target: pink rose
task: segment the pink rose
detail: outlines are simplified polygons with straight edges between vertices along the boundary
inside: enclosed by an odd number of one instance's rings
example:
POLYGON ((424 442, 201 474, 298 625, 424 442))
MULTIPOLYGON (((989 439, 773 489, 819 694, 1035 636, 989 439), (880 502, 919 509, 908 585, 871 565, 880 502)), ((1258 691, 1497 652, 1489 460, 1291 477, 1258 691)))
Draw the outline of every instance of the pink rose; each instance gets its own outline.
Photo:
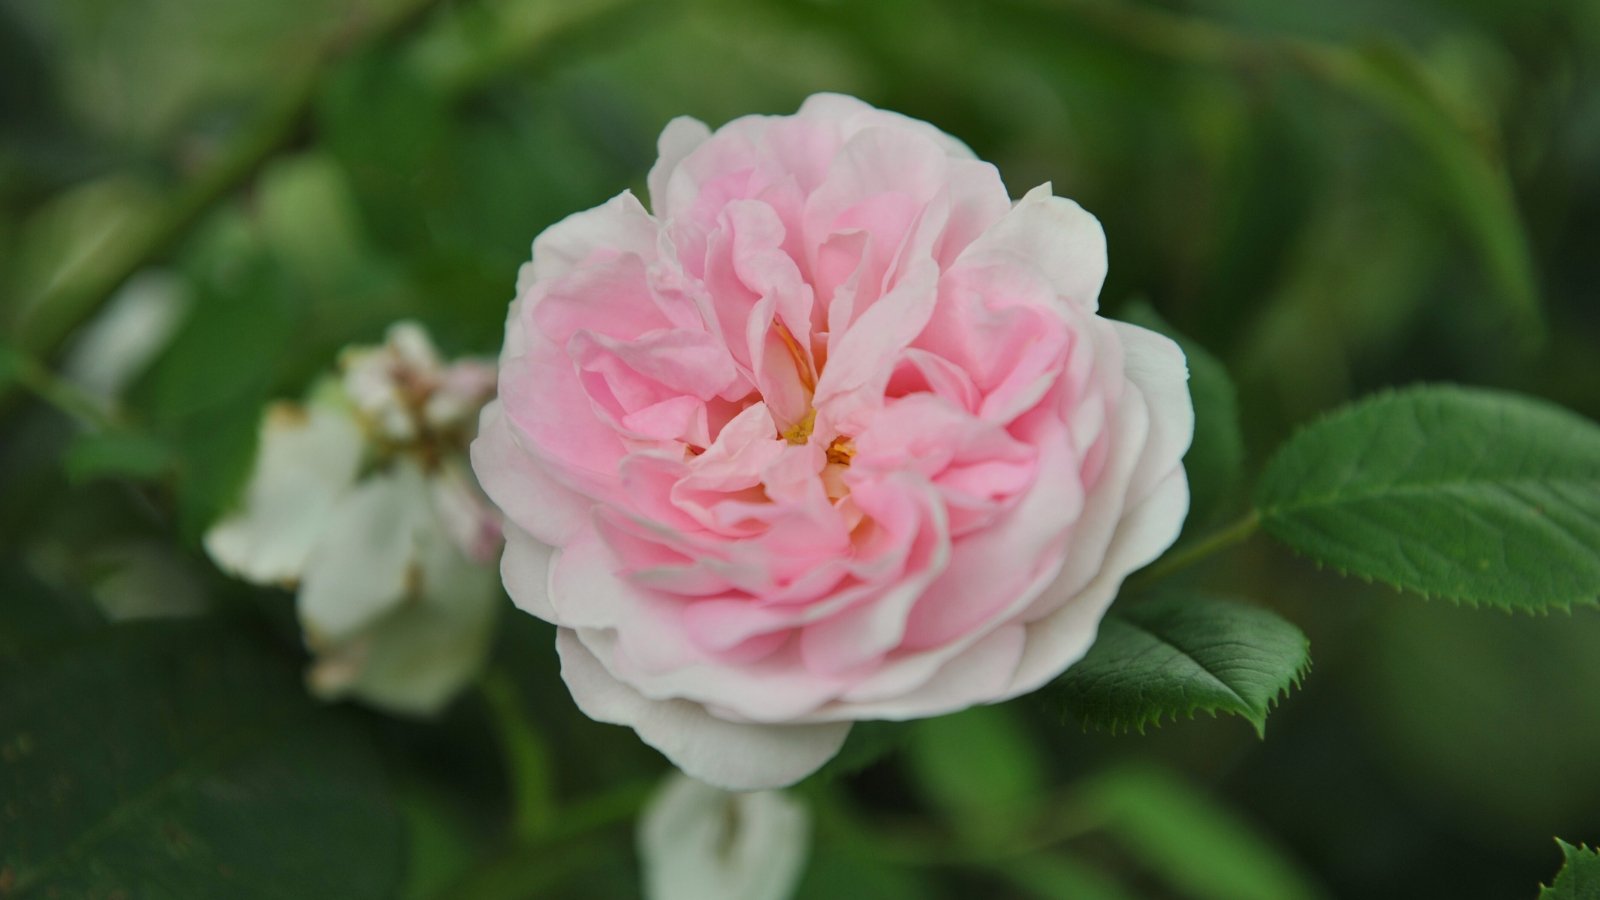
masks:
POLYGON ((837 95, 816 95, 794 116, 740 118, 715 132, 686 117, 666 126, 649 180, 653 216, 630 192, 557 223, 537 238, 509 314, 497 401, 486 408, 472 456, 480 481, 511 522, 501 575, 519 607, 557 625, 564 677, 581 709, 596 720, 628 725, 690 775, 733 790, 782 786, 806 776, 835 754, 855 720, 925 718, 1034 691, 1084 654, 1123 578, 1170 546, 1188 508, 1182 460, 1194 424, 1183 355, 1169 339, 1095 314, 1107 260, 1096 219, 1042 185, 1013 205, 996 169, 932 126, 837 95))

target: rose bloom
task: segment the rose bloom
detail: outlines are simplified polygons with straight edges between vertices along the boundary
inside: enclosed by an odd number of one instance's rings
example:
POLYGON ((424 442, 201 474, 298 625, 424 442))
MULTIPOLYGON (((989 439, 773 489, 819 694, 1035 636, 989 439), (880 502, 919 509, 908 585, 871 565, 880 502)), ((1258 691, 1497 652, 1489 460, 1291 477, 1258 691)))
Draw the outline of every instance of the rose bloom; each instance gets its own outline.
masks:
POLYGON ((482 485, 511 521, 501 575, 518 606, 556 625, 564 677, 580 708, 596 720, 628 725, 686 772, 713 785, 742 790, 788 785, 836 754, 855 720, 924 718, 1032 692, 1083 656, 1124 576, 1158 556, 1176 538, 1189 501, 1181 460, 1194 429, 1184 356, 1169 339, 1095 314, 1107 256, 1097 220, 1043 184, 1013 204, 996 169, 935 127, 837 95, 815 95, 793 116, 739 118, 715 132, 687 117, 667 124, 648 181, 652 214, 630 192, 553 225, 536 239, 509 313, 497 399, 485 409, 471 458, 482 485))

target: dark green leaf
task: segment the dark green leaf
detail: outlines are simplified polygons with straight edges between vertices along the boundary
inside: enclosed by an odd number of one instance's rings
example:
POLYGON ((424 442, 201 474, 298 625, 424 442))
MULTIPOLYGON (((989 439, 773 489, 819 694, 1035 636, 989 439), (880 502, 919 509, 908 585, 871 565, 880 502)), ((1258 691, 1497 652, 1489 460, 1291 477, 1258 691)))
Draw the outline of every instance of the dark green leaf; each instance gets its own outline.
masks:
MULTIPOLYGON (((402 831, 377 756, 351 722, 307 698, 294 664, 255 642, 210 624, 138 624, 73 630, 45 641, 0 642, 0 795, 0 875, 7 899, 66 897, 191 898, 377 898, 393 896, 401 866, 402 831)), ((27 632, 41 598, 8 596, 0 630, 27 632)))
POLYGON ((1178 332, 1142 299, 1127 306, 1121 315, 1125 320, 1168 336, 1178 343, 1187 358, 1190 376, 1189 385, 1196 417, 1193 441, 1184 458, 1191 494, 1190 524, 1198 522, 1219 510, 1239 483, 1245 455, 1235 388, 1224 365, 1206 349, 1178 332))
POLYGON ((818 771, 817 777, 826 779, 851 775, 883 759, 904 744, 909 735, 910 728, 906 723, 885 721, 863 721, 854 724, 846 741, 839 753, 818 771))
POLYGON ((1600 851, 1582 845, 1574 846, 1558 838, 1557 843, 1564 855, 1564 863, 1551 886, 1541 886, 1539 900, 1600 900, 1600 851))
POLYGON ((1069 711, 1089 725, 1114 731, 1134 730, 1198 712, 1229 713, 1246 717, 1261 734, 1271 705, 1301 679, 1310 665, 1307 638, 1297 627, 1264 608, 1188 594, 1163 596, 1112 612, 1102 624, 1098 638, 1087 655, 1059 678, 1052 689, 1069 711))
POLYGON ((1232 811, 1165 770, 1131 766, 1098 775, 1083 784, 1078 798, 1084 809, 1104 823, 1103 829, 1123 846, 1145 867, 1194 900, 1309 900, 1323 895, 1289 856, 1232 811))
POLYGON ((807 863, 794 895, 797 900, 836 900, 847 897, 861 897, 876 900, 921 900, 936 895, 921 874, 913 868, 892 865, 857 846, 825 841, 820 843, 807 863))
POLYGON ((1537 610, 1595 601, 1600 590, 1600 426, 1539 400, 1498 392, 1437 385, 1387 393, 1340 410, 1298 432, 1271 460, 1258 487, 1257 502, 1265 529, 1301 553, 1342 572, 1474 606, 1537 610))

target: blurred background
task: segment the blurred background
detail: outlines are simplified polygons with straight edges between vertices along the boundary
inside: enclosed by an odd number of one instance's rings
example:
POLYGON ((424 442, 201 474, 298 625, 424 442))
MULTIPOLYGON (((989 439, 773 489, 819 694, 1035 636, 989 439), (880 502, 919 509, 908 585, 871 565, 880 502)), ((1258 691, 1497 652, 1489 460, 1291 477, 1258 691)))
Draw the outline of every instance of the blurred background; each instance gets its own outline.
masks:
MULTIPOLYGON (((299 396, 349 342, 376 342, 394 319, 423 321, 448 354, 496 354, 518 264, 548 224, 643 182, 664 122, 683 113, 716 125, 747 112, 789 113, 816 90, 841 91, 937 124, 998 165, 1014 197, 1045 180, 1101 218, 1110 240, 1109 314, 1139 300, 1221 360, 1236 381, 1247 465, 1238 484, 1200 484, 1188 534, 1203 534, 1239 512, 1261 460, 1300 421, 1383 386, 1426 380, 1514 388, 1600 418, 1600 7, 1586 0, 1192 0, 1166 3, 1101 0, 584 0, 0 0, 0 854, 0 897, 632 897, 640 890, 630 822, 666 764, 628 733, 577 714, 557 676, 549 627, 508 608, 500 620, 492 690, 467 694, 435 721, 406 720, 307 698, 290 594, 234 583, 209 564, 198 537, 239 494, 267 400, 299 396), (531 842, 508 826, 518 765, 548 777, 559 824, 531 842), (39 814, 84 779, 140 785, 104 818, 39 814), (70 753, 42 763, 30 754, 36 729, 73 736, 70 753), (113 621, 177 617, 184 622, 126 641, 113 621), (17 886, 22 844, 50 870, 17 886), (140 867, 160 873, 130 889, 117 880, 140 867)), ((1273 713, 1264 742, 1240 719, 1181 721, 1129 736, 1087 732, 1046 696, 899 729, 863 729, 841 762, 802 790, 819 823, 801 897, 1532 898, 1561 860, 1553 840, 1600 841, 1600 613, 1535 618, 1456 608, 1321 574, 1260 538, 1192 573, 1194 581, 1267 604, 1306 630, 1316 668, 1273 713)))

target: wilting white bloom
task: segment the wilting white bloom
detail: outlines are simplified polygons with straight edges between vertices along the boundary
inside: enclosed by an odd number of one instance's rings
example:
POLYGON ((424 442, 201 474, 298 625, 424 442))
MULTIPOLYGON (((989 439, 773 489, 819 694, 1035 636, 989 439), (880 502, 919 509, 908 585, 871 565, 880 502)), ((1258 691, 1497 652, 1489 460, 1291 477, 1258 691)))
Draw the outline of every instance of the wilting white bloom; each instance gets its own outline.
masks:
POLYGON ((781 791, 729 792, 675 772, 651 801, 639 824, 638 841, 644 876, 644 892, 647 900, 782 900, 791 896, 803 871, 809 845, 810 819, 804 807, 781 791))
POLYGON ((263 418, 257 459, 239 510, 216 524, 205 537, 206 549, 222 568, 253 582, 298 587, 297 607, 306 642, 316 657, 307 679, 314 693, 329 698, 349 695, 393 711, 424 714, 438 710, 477 674, 489 646, 498 593, 494 561, 500 542, 499 518, 475 485, 464 456, 478 410, 494 391, 493 368, 474 359, 445 364, 420 326, 402 322, 391 328, 385 345, 347 349, 341 359, 341 377, 322 382, 303 404, 275 403, 263 418))

